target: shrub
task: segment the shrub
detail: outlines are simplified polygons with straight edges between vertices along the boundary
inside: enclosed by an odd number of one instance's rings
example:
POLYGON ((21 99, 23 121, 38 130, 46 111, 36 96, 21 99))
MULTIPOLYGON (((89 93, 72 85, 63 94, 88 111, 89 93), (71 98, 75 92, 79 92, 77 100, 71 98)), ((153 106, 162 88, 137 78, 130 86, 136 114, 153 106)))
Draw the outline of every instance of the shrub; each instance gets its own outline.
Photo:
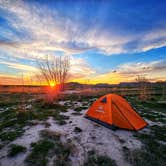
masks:
POLYGON ((26 162, 30 165, 41 166, 46 166, 48 160, 47 157, 48 153, 50 149, 54 148, 54 143, 51 142, 51 141, 44 139, 43 140, 39 140, 37 143, 33 143, 31 144, 32 148, 32 152, 28 155, 25 161, 26 162))
POLYGON ((106 156, 102 156, 98 155, 93 151, 89 151, 91 152, 88 152, 88 158, 86 162, 85 161, 84 166, 117 166, 116 162, 110 158, 106 156))
POLYGON ((74 132, 79 133, 77 132, 82 132, 82 129, 78 127, 75 127, 74 130, 74 132))
POLYGON ((48 161, 48 158, 52 158, 55 157, 54 161, 53 161, 56 166, 70 166, 70 162, 69 155, 70 155, 73 148, 73 144, 69 141, 65 143, 62 143, 60 137, 61 137, 61 133, 49 130, 42 130, 40 134, 42 138, 42 140, 37 141, 39 142, 33 143, 31 144, 32 148, 32 151, 26 159, 25 162, 29 164, 27 165, 43 166, 47 165, 48 161))
POLYGON ((22 134, 22 131, 10 131, 8 132, 4 132, 0 133, 0 139, 3 141, 12 141, 16 138, 22 134))
POLYGON ((15 144, 11 144, 10 147, 9 151, 8 152, 8 156, 11 157, 16 156, 18 154, 26 151, 26 147, 19 145, 15 144))

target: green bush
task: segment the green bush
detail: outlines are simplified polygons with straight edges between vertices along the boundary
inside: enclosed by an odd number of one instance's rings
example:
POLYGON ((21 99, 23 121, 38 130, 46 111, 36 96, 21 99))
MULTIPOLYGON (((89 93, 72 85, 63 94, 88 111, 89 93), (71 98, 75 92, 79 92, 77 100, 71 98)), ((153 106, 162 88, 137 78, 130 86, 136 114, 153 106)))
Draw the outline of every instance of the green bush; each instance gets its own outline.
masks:
POLYGON ((18 154, 26 151, 26 147, 19 145, 15 144, 11 144, 10 147, 9 151, 8 152, 8 156, 11 157, 16 156, 18 154))
POLYGON ((19 136, 21 136, 22 132, 23 131, 11 131, 7 132, 8 131, 0 133, 0 137, 1 141, 12 141, 19 136))
POLYGON ((73 144, 70 142, 62 143, 61 140, 61 134, 57 132, 49 130, 42 130, 40 134, 42 138, 42 140, 37 141, 39 142, 33 143, 31 144, 32 150, 32 151, 27 157, 25 161, 28 165, 42 166, 46 166, 48 162, 48 158, 52 158, 56 156, 56 157, 53 162, 57 166, 70 166, 70 162, 69 155, 70 155, 73 148, 73 144))
POLYGON ((116 162, 110 158, 106 156, 102 156, 98 155, 93 151, 89 151, 91 152, 88 152, 88 158, 86 162, 85 161, 84 166, 117 166, 116 162))
POLYGON ((36 143, 31 144, 32 148, 32 152, 28 155, 25 161, 29 165, 42 166, 46 166, 48 160, 47 157, 48 153, 50 149, 54 148, 54 143, 51 142, 51 141, 44 139, 42 140, 41 140, 36 143))
POLYGON ((78 127, 75 127, 74 130, 74 132, 78 133, 83 131, 82 130, 82 129, 78 127))

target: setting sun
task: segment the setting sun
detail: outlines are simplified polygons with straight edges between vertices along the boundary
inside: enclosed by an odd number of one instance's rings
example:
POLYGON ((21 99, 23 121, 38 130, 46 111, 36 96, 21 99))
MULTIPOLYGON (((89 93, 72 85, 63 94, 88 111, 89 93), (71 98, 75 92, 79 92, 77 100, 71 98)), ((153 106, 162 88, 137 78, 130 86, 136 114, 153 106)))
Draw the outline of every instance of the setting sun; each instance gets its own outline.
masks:
POLYGON ((54 82, 50 82, 50 87, 55 87, 55 83, 54 82))

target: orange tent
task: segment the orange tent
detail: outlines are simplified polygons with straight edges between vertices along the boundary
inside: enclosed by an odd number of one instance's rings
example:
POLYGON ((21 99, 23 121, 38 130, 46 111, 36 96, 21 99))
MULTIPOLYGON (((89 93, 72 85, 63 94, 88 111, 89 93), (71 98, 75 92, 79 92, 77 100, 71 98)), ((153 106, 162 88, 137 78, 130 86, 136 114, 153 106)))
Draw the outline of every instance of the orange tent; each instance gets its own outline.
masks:
POLYGON ((109 127, 111 124, 111 126, 115 126, 121 128, 132 130, 138 130, 146 126, 147 124, 133 109, 127 101, 122 97, 118 95, 114 94, 109 94, 99 98, 99 99, 95 101, 89 109, 86 114, 86 117, 90 119, 100 123, 109 127))

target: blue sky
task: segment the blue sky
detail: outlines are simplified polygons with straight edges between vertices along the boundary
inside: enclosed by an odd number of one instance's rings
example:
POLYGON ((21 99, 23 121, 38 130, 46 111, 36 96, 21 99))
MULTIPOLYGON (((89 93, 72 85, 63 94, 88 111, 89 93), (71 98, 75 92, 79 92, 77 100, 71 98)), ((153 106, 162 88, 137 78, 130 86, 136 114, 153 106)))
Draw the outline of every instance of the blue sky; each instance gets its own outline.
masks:
POLYGON ((87 79, 94 83, 116 83, 130 81, 134 81, 137 75, 145 75, 150 81, 166 80, 166 0, 150 0, 152 1, 138 0, 79 0, 75 1, 65 0, 48 1, 44 0, 0 0, 0 83, 5 83, 9 81, 17 82, 16 80, 23 74, 27 77, 33 77, 34 73, 38 71, 36 64, 36 59, 41 59, 47 55, 53 56, 66 55, 71 57, 70 81, 86 82, 87 79))

